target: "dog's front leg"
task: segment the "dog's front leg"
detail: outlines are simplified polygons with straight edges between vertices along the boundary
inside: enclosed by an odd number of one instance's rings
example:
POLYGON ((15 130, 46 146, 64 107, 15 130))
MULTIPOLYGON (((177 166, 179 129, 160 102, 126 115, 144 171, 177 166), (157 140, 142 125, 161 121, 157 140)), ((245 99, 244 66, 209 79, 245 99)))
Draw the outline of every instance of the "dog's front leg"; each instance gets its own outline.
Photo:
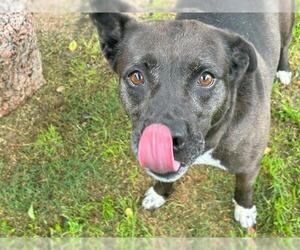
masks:
POLYGON ((156 209, 162 206, 166 201, 166 200, 170 194, 174 191, 173 184, 174 183, 170 183, 156 182, 156 184, 148 189, 143 200, 142 205, 144 209, 151 210, 156 209))
POLYGON ((255 205, 253 203, 253 188, 252 186, 255 179, 258 173, 258 169, 255 173, 246 173, 236 174, 236 183, 234 199, 235 209, 234 214, 235 220, 239 222, 240 223, 242 227, 247 228, 254 226, 256 223, 256 217, 257 213, 255 205))

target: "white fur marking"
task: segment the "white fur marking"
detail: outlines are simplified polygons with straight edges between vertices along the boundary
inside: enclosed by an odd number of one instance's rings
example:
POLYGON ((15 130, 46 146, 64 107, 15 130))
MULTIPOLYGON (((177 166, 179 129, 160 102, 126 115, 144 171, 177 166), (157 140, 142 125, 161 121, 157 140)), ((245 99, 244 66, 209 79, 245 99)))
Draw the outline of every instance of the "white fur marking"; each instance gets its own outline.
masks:
POLYGON ((206 151, 205 153, 199 156, 193 164, 193 165, 200 164, 209 165, 217 167, 223 170, 227 170, 227 168, 221 164, 220 160, 214 159, 212 156, 213 149, 206 151))
POLYGON ((142 204, 143 208, 147 210, 151 210, 156 209, 162 206, 166 201, 164 197, 156 193, 153 187, 152 187, 148 189, 149 190, 145 193, 145 197, 143 200, 142 204))
POLYGON ((247 228, 254 226, 256 223, 256 219, 257 213, 256 206, 254 206, 251 208, 245 208, 241 206, 234 200, 233 201, 235 205, 234 216, 235 220, 239 222, 240 223, 242 227, 247 228))
POLYGON ((284 71, 278 71, 276 77, 277 75, 277 77, 280 81, 282 84, 287 85, 291 83, 292 79, 292 72, 284 71))

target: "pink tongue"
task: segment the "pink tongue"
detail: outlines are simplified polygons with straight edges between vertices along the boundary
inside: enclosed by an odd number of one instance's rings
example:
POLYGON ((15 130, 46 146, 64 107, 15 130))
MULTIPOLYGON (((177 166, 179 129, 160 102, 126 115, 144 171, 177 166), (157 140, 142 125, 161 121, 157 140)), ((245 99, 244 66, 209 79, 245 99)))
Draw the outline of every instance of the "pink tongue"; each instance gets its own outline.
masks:
POLYGON ((177 172, 180 166, 180 163, 174 160, 173 149, 173 142, 171 133, 170 129, 166 126, 161 124, 152 124, 145 129, 140 139, 138 151, 138 159, 142 167, 150 169, 152 172, 162 174, 173 172, 177 172))

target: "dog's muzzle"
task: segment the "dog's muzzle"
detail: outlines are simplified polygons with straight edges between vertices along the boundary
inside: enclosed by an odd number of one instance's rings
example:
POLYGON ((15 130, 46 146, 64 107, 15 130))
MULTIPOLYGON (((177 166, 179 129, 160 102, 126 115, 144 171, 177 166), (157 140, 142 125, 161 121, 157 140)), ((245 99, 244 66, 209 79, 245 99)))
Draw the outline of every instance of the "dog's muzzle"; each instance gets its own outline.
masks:
POLYGON ((178 180, 183 176, 184 176, 187 171, 188 171, 189 167, 189 166, 182 164, 181 163, 179 169, 175 172, 168 173, 164 174, 160 174, 152 172, 151 170, 146 168, 147 174, 154 178, 154 179, 158 181, 163 182, 169 183, 174 182, 178 180))

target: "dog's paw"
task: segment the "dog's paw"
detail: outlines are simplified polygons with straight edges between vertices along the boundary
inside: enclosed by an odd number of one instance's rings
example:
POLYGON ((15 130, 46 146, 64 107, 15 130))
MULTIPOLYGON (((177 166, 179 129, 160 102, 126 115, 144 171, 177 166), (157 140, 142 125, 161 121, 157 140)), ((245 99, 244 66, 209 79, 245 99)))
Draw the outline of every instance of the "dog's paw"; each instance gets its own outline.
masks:
POLYGON ((148 189, 149 190, 145 193, 145 197, 143 200, 142 204, 143 208, 147 210, 151 210, 156 209, 162 206, 166 201, 166 199, 162 196, 156 193, 153 187, 152 187, 148 189))
POLYGON ((238 221, 241 225, 242 227, 247 228, 252 227, 256 224, 256 220, 257 212, 256 208, 254 205, 253 207, 248 209, 241 206, 234 200, 233 201, 235 205, 234 216, 236 221, 238 221))
POLYGON ((277 75, 277 77, 280 81, 282 84, 287 85, 291 83, 292 79, 292 72, 284 71, 278 71, 276 77, 277 75))

